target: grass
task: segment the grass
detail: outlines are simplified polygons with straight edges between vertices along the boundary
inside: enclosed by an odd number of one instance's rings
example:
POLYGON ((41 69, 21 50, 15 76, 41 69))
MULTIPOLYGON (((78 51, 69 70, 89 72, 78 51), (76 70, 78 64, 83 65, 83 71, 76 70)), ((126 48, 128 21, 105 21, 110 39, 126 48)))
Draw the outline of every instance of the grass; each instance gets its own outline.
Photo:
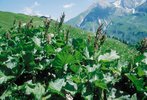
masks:
MULTIPOLYGON (((108 51, 112 49, 117 51, 119 55, 120 55, 122 60, 129 60, 134 57, 134 56, 138 54, 138 51, 131 47, 117 40, 108 38, 102 47, 101 52, 102 54, 107 52, 108 51)), ((38 25, 38 26, 43 24, 43 19, 38 17, 33 16, 29 16, 22 14, 17 14, 8 12, 4 12, 0 11, 0 26, 5 30, 7 30, 11 28, 14 20, 16 19, 18 21, 16 22, 21 21, 23 22, 21 23, 25 23, 27 22, 31 19, 33 18, 33 21, 34 25, 38 25)), ((80 37, 84 38, 82 39, 89 37, 87 36, 92 34, 93 33, 87 32, 85 31, 80 29, 71 27, 67 25, 63 25, 65 26, 61 28, 64 28, 64 30, 70 29, 70 36, 75 38, 80 37)), ((52 32, 56 32, 54 31, 56 30, 52 29, 54 26, 52 26, 51 31, 52 32)), ((53 22, 54 24, 54 21, 53 22)))
POLYGON ((17 20, 17 22, 20 21, 22 21, 22 23, 26 23, 27 22, 31 19, 33 18, 33 21, 35 25, 39 25, 42 21, 43 20, 39 18, 34 16, 29 16, 22 14, 17 14, 9 12, 4 12, 0 11, 0 25, 3 29, 7 30, 12 27, 12 25, 14 20, 17 20))
POLYGON ((135 48, 134 48, 127 45, 117 40, 112 39, 108 38, 105 42, 103 46, 102 45, 102 49, 101 53, 104 53, 110 50, 110 49, 114 50, 118 51, 117 52, 120 56, 123 61, 133 59, 136 54, 137 56, 138 52, 135 48))

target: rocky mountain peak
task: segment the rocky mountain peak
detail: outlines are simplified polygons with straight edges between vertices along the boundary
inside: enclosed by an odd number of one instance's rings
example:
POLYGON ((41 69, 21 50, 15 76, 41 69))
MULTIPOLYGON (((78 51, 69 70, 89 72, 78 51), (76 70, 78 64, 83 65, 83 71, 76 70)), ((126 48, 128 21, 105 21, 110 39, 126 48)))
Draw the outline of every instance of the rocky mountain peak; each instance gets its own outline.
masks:
POLYGON ((138 6, 139 6, 145 2, 147 1, 145 0, 115 0, 117 1, 113 2, 114 6, 119 8, 123 7, 122 8, 128 9, 132 9, 138 6))

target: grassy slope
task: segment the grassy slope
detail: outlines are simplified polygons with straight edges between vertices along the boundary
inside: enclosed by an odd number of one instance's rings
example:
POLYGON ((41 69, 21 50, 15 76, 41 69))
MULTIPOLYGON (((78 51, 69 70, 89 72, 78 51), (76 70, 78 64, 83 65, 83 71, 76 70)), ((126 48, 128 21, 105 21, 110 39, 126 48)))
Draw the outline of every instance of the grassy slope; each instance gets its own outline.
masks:
POLYGON ((105 42, 103 46, 102 47, 102 53, 106 53, 104 52, 111 50, 109 49, 116 50, 121 57, 121 58, 123 61, 133 59, 131 58, 135 58, 133 57, 138 54, 138 51, 132 47, 130 47, 127 45, 117 40, 111 39, 108 38, 105 42))
MULTIPOLYGON (((107 51, 112 49, 117 51, 121 57, 121 59, 129 60, 130 59, 136 55, 137 53, 137 51, 135 49, 128 46, 127 45, 120 42, 116 40, 112 39, 107 39, 103 46, 102 47, 102 53, 108 52, 107 51)), ((33 18, 33 23, 36 25, 41 25, 42 23, 42 19, 37 17, 28 16, 23 14, 18 14, 7 12, 0 12, 0 26, 2 26, 2 28, 6 30, 10 28, 11 27, 14 20, 16 19, 17 21, 21 20, 24 23, 29 21, 27 20, 31 20, 29 19, 33 18)), ((82 37, 84 39, 86 36, 87 38, 87 34, 91 34, 89 33, 84 31, 76 28, 71 28, 70 31, 72 33, 70 33, 72 37, 82 37)), ((69 28, 69 26, 68 25, 64 25, 64 27, 63 27, 65 30, 69 28)))
POLYGON ((36 17, 29 16, 22 14, 17 14, 8 12, 4 12, 0 11, 0 26, 5 29, 7 29, 11 28, 14 20, 17 20, 18 23, 18 21, 22 21, 22 23, 24 23, 29 22, 27 21, 33 18, 34 25, 35 23, 36 25, 40 23, 42 20, 40 18, 36 17))
POLYGON ((139 41, 146 37, 147 35, 147 30, 146 26, 147 20, 146 21, 147 15, 147 14, 140 13, 139 12, 137 16, 137 14, 135 15, 127 15, 124 17, 116 17, 112 19, 113 24, 108 28, 108 31, 107 31, 110 36, 115 34, 115 36, 122 40, 128 41, 130 44, 134 44, 139 41), (116 32, 116 33, 113 32, 117 31, 116 32))

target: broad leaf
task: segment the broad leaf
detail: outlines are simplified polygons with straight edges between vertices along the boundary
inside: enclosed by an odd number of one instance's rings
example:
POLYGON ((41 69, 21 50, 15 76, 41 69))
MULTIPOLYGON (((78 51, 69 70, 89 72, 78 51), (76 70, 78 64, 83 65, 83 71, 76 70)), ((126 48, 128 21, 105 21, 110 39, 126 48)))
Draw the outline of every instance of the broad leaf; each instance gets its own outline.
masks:
POLYGON ((110 53, 103 54, 105 55, 100 55, 98 59, 98 61, 104 61, 109 62, 120 58, 120 56, 116 53, 117 52, 113 50, 112 49, 110 53))
POLYGON ((32 84, 32 82, 28 82, 26 86, 25 85, 26 93, 26 94, 31 95, 29 94, 33 94, 37 100, 40 100, 45 93, 45 88, 43 87, 44 86, 39 83, 35 84, 32 84))
POLYGON ((126 75, 133 83, 138 91, 143 91, 143 79, 139 79, 134 75, 130 74, 126 74, 126 75))
POLYGON ((9 80, 14 78, 14 76, 6 76, 1 70, 0 73, 0 84, 2 84, 8 81, 9 80))
POLYGON ((98 87, 102 89, 107 89, 107 84, 102 80, 96 80, 94 83, 96 87, 98 87))
POLYGON ((71 65, 70 68, 74 73, 78 73, 80 69, 81 66, 79 65, 71 65))
POLYGON ((71 93, 73 96, 77 91, 77 84, 71 81, 67 81, 65 87, 64 87, 66 91, 71 93))
POLYGON ((53 54, 55 52, 54 47, 50 45, 46 45, 44 49, 45 49, 46 53, 49 55, 53 54))
POLYGON ((64 51, 60 51, 62 52, 58 53, 56 57, 53 62, 53 66, 57 68, 63 68, 64 66, 65 65, 73 62, 74 58, 73 57, 70 53, 64 51))
POLYGON ((65 86, 66 82, 65 84, 65 79, 59 79, 55 80, 53 83, 53 81, 49 83, 49 88, 53 89, 60 92, 63 86, 65 86))

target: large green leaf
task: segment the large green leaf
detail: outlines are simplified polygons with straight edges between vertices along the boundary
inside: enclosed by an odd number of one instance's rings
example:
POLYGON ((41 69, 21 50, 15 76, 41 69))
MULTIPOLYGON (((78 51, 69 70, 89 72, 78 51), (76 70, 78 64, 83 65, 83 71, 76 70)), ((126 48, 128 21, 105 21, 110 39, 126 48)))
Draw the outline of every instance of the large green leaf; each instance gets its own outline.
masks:
POLYGON ((120 56, 116 53, 117 52, 113 50, 112 49, 110 53, 103 54, 105 55, 101 55, 98 57, 98 61, 110 62, 120 58, 120 56))
POLYGON ((41 43, 41 39, 35 36, 32 38, 35 44, 39 47, 40 47, 41 43))
POLYGON ((39 83, 35 84, 34 85, 31 81, 27 83, 25 87, 26 91, 27 96, 28 95, 33 94, 34 96, 37 100, 41 100, 42 96, 45 94, 45 90, 44 86, 39 83))
POLYGON ((145 68, 144 70, 140 67, 138 67, 137 70, 138 72, 137 73, 140 77, 146 75, 145 72, 145 68))
POLYGON ((77 84, 69 80, 66 82, 66 84, 64 88, 66 91, 73 95, 77 92, 77 84))
POLYGON ((86 46, 86 43, 83 39, 79 38, 75 39, 73 39, 72 44, 74 47, 76 49, 81 51, 82 49, 83 51, 86 46))
POLYGON ((73 63, 77 63, 80 62, 83 58, 83 56, 79 51, 75 51, 74 56, 73 54, 74 60, 75 62, 73 63))
POLYGON ((53 54, 55 52, 54 47, 50 45, 46 45, 44 49, 45 49, 46 53, 49 55, 53 54))
POLYGON ((15 97, 14 96, 14 92, 18 90, 16 89, 18 89, 16 85, 9 85, 5 91, 4 91, 0 97, 0 100, 4 100, 9 99, 7 100, 12 99, 16 98, 15 99, 17 98, 15 97))
POLYGON ((102 89, 107 89, 107 84, 102 80, 96 80, 94 83, 96 87, 98 87, 102 89))
POLYGON ((59 79, 55 80, 53 83, 53 81, 49 83, 49 88, 50 88, 59 92, 60 92, 63 86, 65 86, 66 82, 65 84, 65 79, 59 79))
POLYGON ((0 54, 0 61, 3 62, 8 60, 8 55, 6 54, 0 54))
POLYGON ((88 83, 87 84, 82 90, 82 93, 83 97, 87 100, 93 100, 93 95, 94 95, 93 91, 92 84, 88 83))
POLYGON ((138 91, 143 91, 143 86, 144 88, 143 83, 143 79, 138 79, 135 75, 131 74, 126 74, 126 75, 133 83, 138 91))
POLYGON ((34 57, 32 53, 28 51, 28 53, 27 51, 23 57, 25 64, 27 65, 32 62, 34 61, 34 57))
POLYGON ((62 51, 58 53, 52 64, 53 64, 54 67, 58 68, 62 68, 67 64, 72 63, 74 60, 73 56, 71 55, 73 54, 69 54, 71 53, 64 51, 62 51))
POLYGON ((79 65, 71 65, 70 68, 74 73, 78 73, 80 69, 81 66, 79 65))
POLYGON ((9 56, 7 61, 5 63, 7 67, 7 68, 12 69, 16 67, 17 67, 18 59, 17 57, 13 57, 9 56))
POLYGON ((1 70, 0 73, 0 84, 2 84, 8 81, 9 80, 14 78, 14 76, 6 76, 1 70))

